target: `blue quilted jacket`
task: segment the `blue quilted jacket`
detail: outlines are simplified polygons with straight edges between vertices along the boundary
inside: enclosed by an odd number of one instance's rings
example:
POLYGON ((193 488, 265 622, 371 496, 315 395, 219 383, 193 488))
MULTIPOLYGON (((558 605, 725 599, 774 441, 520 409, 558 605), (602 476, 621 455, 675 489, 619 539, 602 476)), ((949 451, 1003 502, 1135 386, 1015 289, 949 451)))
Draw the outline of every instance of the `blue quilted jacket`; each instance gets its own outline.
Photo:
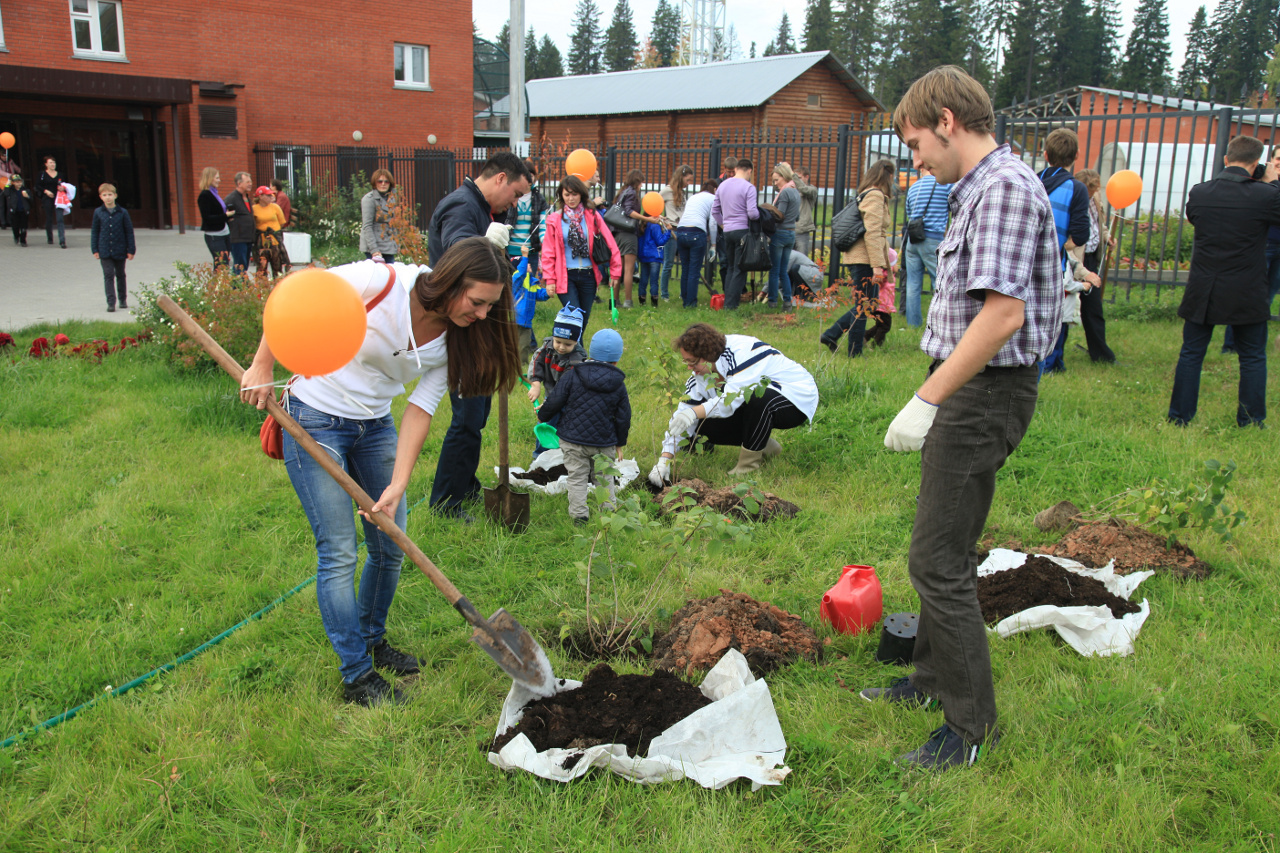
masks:
POLYGON ((561 413, 557 431, 561 438, 572 443, 592 447, 626 446, 631 419, 631 409, 625 385, 625 373, 614 365, 602 362, 587 360, 562 376, 537 412, 538 418, 544 422, 561 413))

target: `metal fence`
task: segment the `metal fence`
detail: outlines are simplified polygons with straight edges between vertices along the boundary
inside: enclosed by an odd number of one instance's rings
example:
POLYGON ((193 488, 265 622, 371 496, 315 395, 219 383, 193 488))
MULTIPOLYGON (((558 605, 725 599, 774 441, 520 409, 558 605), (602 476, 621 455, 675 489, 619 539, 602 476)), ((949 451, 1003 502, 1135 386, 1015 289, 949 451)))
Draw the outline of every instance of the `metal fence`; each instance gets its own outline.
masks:
MULTIPOLYGON (((1170 108, 1159 99, 1136 96, 1078 103, 1070 115, 997 115, 996 141, 1007 142, 1033 169, 1041 170, 1045 137, 1056 127, 1069 127, 1081 137, 1077 168, 1097 168, 1103 180, 1125 167, 1138 172, 1145 182, 1141 199, 1116 217, 1117 247, 1110 262, 1111 300, 1120 292, 1160 290, 1183 285, 1190 256, 1192 229, 1182 218, 1187 190, 1219 172, 1228 139, 1240 133, 1256 136, 1269 146, 1280 142, 1280 109, 1245 109, 1196 103, 1193 109, 1170 108)), ((603 198, 610 202, 632 168, 641 172, 646 190, 659 190, 681 164, 693 167, 696 183, 719 175, 725 158, 746 158, 753 162, 762 202, 776 195, 769 182, 773 166, 781 161, 807 168, 820 196, 815 218, 814 254, 827 259, 829 282, 838 279, 841 266, 829 257, 831 219, 853 198, 862 172, 875 161, 886 156, 898 162, 898 189, 891 200, 894 244, 899 244, 905 216, 905 191, 918 177, 909 152, 892 131, 887 114, 855 114, 849 124, 814 128, 737 129, 711 134, 617 136, 607 145, 568 138, 555 142, 544 137, 530 149, 541 165, 539 188, 551 200, 570 151, 585 147, 597 157, 603 198)), ((256 144, 257 173, 331 192, 350 185, 352 177, 386 167, 395 177, 402 197, 416 208, 419 227, 425 229, 437 202, 478 170, 487 157, 503 149, 390 148, 256 144)))

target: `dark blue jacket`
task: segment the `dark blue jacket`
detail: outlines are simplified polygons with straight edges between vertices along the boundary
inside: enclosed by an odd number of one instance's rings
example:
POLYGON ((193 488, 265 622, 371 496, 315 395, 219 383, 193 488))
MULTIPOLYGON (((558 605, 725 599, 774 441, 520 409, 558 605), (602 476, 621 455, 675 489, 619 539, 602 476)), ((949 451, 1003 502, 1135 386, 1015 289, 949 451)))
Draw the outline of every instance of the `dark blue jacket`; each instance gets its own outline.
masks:
POLYGON ((96 209, 92 220, 91 237, 91 251, 104 259, 125 259, 127 255, 137 254, 133 227, 129 215, 125 209, 118 204, 110 210, 105 205, 96 209))
POLYGON ((644 230, 639 242, 638 251, 639 261, 643 263, 655 263, 663 261, 663 248, 670 238, 671 233, 659 225, 650 223, 644 230))
MULTIPOLYGON (((1057 231, 1059 246, 1063 250, 1069 237, 1078 246, 1086 246, 1090 235, 1090 223, 1088 211, 1089 200, 1087 188, 1073 177, 1066 168, 1051 166, 1044 170, 1039 176, 1049 197, 1057 231)), ((1061 258, 1065 269, 1066 258, 1064 250, 1061 258)))
POLYGON ((466 178, 460 187, 442 199, 437 205, 431 216, 428 232, 428 245, 430 261, 433 266, 437 265, 447 249, 455 243, 466 238, 485 235, 494 220, 490 206, 477 186, 471 178, 466 178))
POLYGON ((613 364, 588 360, 563 375, 536 414, 543 423, 562 413, 556 430, 561 438, 572 443, 592 447, 626 446, 631 419, 631 409, 625 385, 625 374, 613 364))

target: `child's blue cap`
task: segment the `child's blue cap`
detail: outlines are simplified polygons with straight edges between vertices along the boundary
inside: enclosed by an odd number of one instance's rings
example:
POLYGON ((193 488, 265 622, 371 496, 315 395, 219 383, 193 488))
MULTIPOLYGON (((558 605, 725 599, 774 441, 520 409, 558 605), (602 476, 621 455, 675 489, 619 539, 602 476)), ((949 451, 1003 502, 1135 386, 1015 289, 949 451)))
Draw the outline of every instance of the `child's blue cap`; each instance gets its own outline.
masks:
POLYGON ((583 328, 583 315, 581 310, 574 306, 565 306, 557 314, 553 323, 552 336, 577 342, 581 339, 583 328))
POLYGON ((600 330, 594 334, 590 342, 590 357, 594 360, 604 362, 618 362, 623 352, 623 339, 615 330, 607 328, 600 330))

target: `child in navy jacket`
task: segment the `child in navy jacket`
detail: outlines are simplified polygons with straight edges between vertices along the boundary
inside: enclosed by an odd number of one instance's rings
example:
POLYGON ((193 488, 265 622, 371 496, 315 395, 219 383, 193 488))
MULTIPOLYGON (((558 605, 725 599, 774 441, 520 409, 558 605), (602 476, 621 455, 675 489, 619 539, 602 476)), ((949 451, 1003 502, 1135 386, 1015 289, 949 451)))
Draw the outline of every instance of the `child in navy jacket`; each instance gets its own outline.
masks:
MULTIPOLYGON (((656 308, 659 291, 659 282, 664 246, 670 238, 670 232, 660 225, 651 222, 640 235, 637 261, 640 273, 639 297, 642 305, 644 303, 647 283, 650 290, 650 302, 656 308)), ((666 302, 669 298, 664 282, 661 298, 666 302)))
MULTIPOLYGON (((559 415, 558 432, 568 478, 569 514, 578 525, 589 519, 586 497, 594 481, 593 458, 597 453, 620 459, 627 441, 631 419, 631 409, 625 385, 625 374, 616 366, 623 352, 622 337, 612 329, 602 329, 593 335, 590 348, 591 358, 563 376, 537 414, 540 421, 547 422, 559 415)), ((608 506, 612 507, 616 495, 613 477, 604 477, 609 496, 608 506)))
POLYGON ((116 188, 112 184, 104 183, 99 186, 99 195, 104 205, 95 211, 92 222, 91 237, 91 250, 95 258, 99 259, 103 270, 108 312, 115 312, 118 300, 121 310, 128 310, 125 263, 136 255, 136 246, 132 222, 126 210, 116 204, 116 188))

